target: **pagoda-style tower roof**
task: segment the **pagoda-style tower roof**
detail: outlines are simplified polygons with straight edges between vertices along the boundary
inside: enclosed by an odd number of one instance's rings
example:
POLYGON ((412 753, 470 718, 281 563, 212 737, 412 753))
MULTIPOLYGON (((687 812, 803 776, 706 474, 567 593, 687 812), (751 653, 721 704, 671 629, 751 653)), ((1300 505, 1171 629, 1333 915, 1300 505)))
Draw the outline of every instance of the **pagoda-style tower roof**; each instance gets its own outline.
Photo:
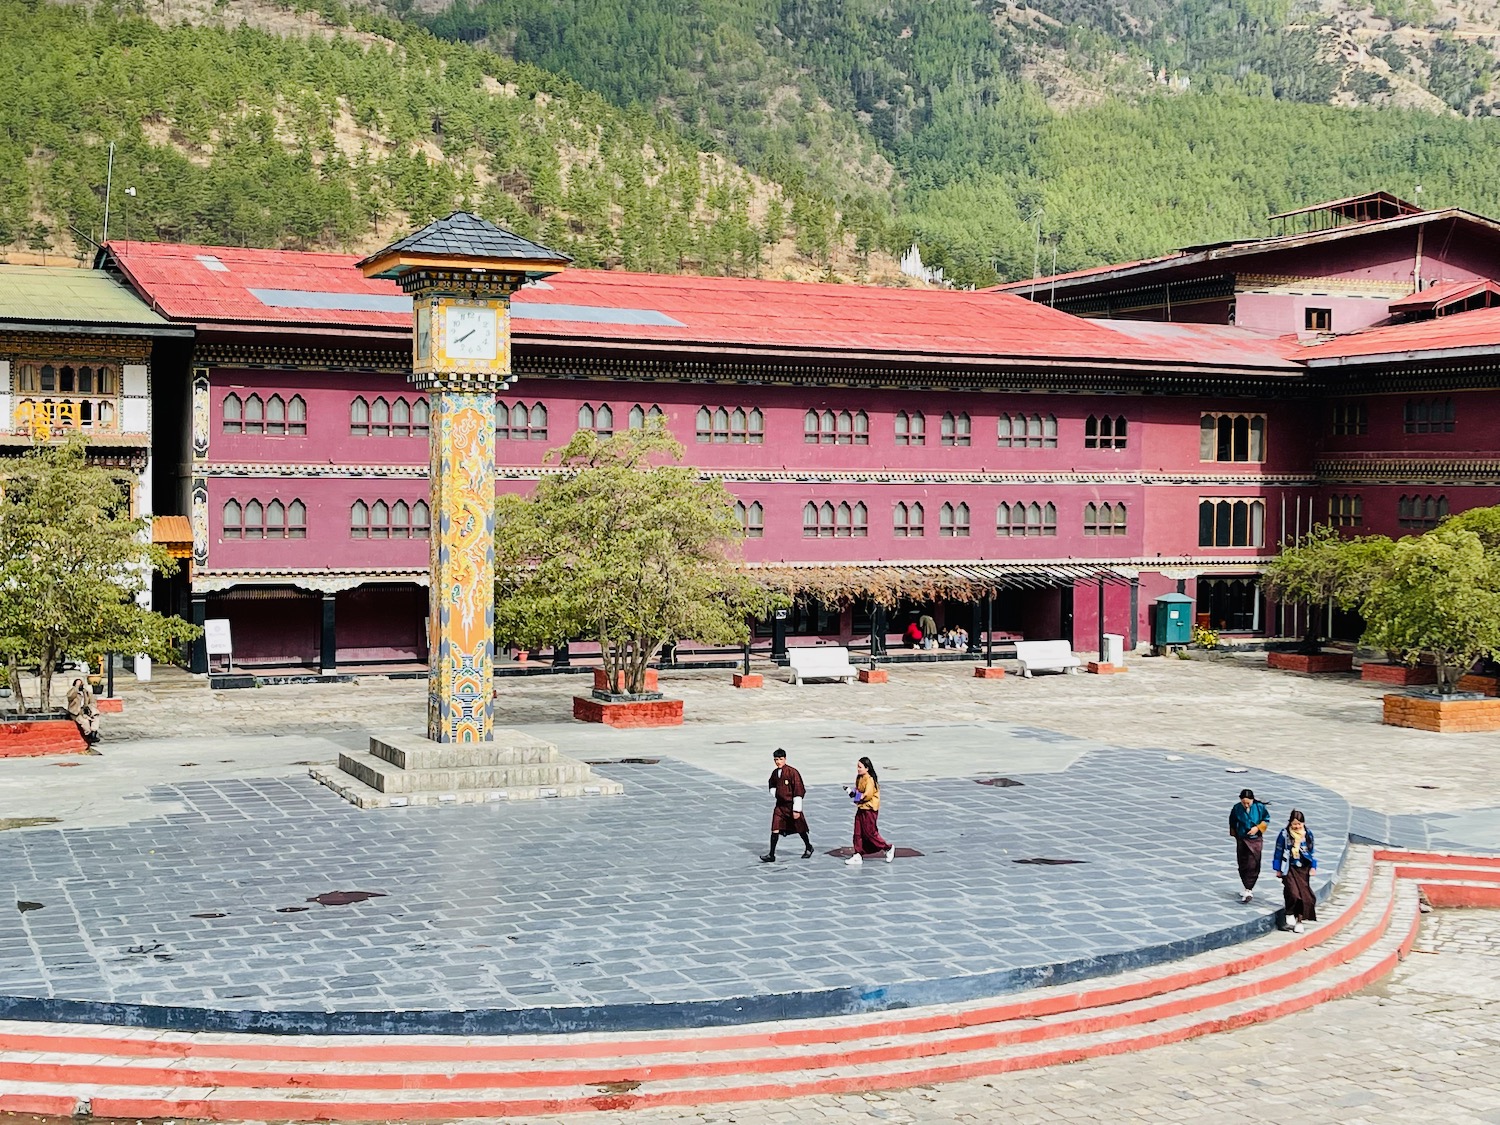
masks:
POLYGON ((522 273, 532 279, 557 272, 573 262, 570 257, 524 238, 468 212, 455 211, 363 259, 358 265, 367 277, 398 279, 414 270, 434 268, 461 269, 502 273, 522 273))

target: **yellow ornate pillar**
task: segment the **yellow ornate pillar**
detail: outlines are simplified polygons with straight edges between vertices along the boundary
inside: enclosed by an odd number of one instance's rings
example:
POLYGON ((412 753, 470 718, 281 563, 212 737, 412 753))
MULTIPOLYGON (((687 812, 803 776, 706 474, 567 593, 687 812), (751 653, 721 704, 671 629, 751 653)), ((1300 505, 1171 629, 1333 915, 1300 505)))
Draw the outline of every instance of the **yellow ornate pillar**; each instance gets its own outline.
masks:
POLYGON ((509 296, 528 281, 561 270, 572 260, 467 213, 456 212, 389 246, 359 263, 366 276, 394 278, 414 301, 413 384, 430 394, 430 479, 432 514, 430 577, 428 738, 439 743, 488 742, 492 737, 494 579, 495 395, 511 383, 509 296))

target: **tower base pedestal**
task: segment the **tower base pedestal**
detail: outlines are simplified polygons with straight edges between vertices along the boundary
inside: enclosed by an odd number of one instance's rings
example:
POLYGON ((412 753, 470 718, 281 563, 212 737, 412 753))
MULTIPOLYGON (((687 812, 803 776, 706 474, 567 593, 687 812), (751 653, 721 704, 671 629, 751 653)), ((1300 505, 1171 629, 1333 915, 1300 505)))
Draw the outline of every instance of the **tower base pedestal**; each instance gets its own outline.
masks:
POLYGON ((314 766, 310 775, 362 809, 430 805, 486 803, 545 798, 618 795, 624 792, 622 784, 595 776, 587 764, 563 755, 550 743, 513 730, 496 729, 491 743, 437 743, 411 731, 371 737, 369 752, 340 754, 338 769, 314 766))

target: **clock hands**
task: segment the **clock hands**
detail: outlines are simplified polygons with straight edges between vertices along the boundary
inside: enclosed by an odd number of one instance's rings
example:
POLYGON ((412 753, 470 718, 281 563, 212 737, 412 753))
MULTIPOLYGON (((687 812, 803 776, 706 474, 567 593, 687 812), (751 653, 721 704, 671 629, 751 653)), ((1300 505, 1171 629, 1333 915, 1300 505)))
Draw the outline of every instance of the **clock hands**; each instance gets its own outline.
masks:
POLYGON ((460 343, 466 340, 476 332, 478 328, 472 328, 466 333, 456 338, 455 342, 460 343))

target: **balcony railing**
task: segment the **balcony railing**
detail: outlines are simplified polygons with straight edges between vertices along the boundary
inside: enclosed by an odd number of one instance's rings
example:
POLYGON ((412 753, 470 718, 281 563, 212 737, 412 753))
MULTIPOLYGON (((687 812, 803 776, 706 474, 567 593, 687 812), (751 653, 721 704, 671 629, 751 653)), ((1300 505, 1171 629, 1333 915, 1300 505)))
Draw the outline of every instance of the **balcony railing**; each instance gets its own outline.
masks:
POLYGON ((117 433, 118 410, 114 401, 106 398, 78 397, 49 397, 34 399, 25 399, 16 404, 12 413, 12 431, 41 440, 72 431, 103 433, 117 433))

